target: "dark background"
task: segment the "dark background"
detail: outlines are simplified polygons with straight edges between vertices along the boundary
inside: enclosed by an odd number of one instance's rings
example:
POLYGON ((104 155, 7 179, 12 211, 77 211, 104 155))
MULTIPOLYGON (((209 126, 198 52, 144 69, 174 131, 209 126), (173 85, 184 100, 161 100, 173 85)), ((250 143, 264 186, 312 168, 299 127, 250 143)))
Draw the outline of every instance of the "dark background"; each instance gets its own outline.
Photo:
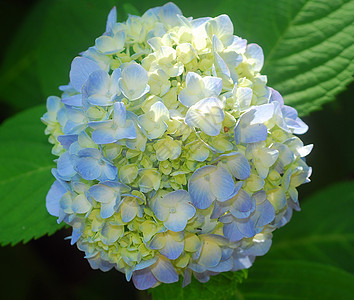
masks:
MULTIPOLYGON (((123 274, 113 270, 107 273, 91 269, 82 252, 74 246, 70 246, 70 242, 63 239, 71 234, 70 229, 64 229, 49 237, 45 236, 24 245, 20 243, 14 247, 8 246, 0 247, 0 286, 3 299, 36 299, 40 298, 53 299, 103 299, 107 298, 122 299, 126 297, 130 299, 148 299, 147 293, 137 291, 131 283, 127 283, 123 274)), ((306 197, 333 183, 354 178, 354 119, 353 115, 354 107, 353 97, 354 85, 351 84, 348 89, 337 96, 337 100, 323 106, 323 110, 314 112, 302 119, 308 124, 310 129, 308 133, 301 137, 305 144, 314 144, 314 148, 307 160, 308 164, 313 167, 312 183, 303 186, 299 189, 300 201, 306 201, 306 197)), ((2 63, 6 45, 11 42, 22 21, 37 0, 14 0, 8 1, 0 0, 0 30, 1 34, 0 63, 2 63)), ((0 122, 17 112, 2 101, 0 93, 1 108, 0 113, 0 122)))

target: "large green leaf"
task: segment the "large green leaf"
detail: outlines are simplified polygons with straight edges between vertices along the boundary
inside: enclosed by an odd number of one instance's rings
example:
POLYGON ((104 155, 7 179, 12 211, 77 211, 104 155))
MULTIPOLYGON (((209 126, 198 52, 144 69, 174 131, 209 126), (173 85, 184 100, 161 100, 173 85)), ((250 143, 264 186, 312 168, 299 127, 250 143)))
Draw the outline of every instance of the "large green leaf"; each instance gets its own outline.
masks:
POLYGON ((15 244, 21 241, 26 242, 33 238, 37 238, 47 234, 51 234, 61 227, 56 224, 55 218, 49 215, 45 207, 45 196, 54 180, 50 170, 54 167, 52 154, 50 155, 51 147, 44 133, 44 126, 40 123, 39 118, 45 111, 45 106, 40 106, 25 111, 4 122, 0 127, 0 205, 1 209, 0 218, 0 243, 3 245, 11 243, 15 244))
POLYGON ((46 1, 39 1, 30 12, 25 19, 11 42, 7 47, 5 56, 0 69, 0 88, 1 100, 17 110, 32 106, 40 103, 44 103, 44 95, 41 91, 37 69, 39 40, 41 35, 44 16, 52 3, 52 0, 46 1))
POLYGON ((297 108, 301 115, 305 115, 315 109, 319 109, 322 104, 331 100, 351 82, 354 69, 354 0, 269 0, 265 1, 253 0, 244 1, 227 0, 220 3, 215 12, 220 13, 226 13, 230 15, 235 25, 235 33, 261 45, 265 53, 265 66, 262 72, 268 76, 269 84, 283 94, 287 103, 297 108))
POLYGON ((351 299, 354 292, 354 276, 340 269, 331 266, 305 261, 281 260, 259 260, 249 271, 248 278, 241 283, 237 280, 230 282, 223 274, 216 276, 212 284, 208 283, 204 284, 191 285, 183 289, 176 284, 168 285, 164 284, 150 291, 154 300, 171 299, 183 300, 190 299, 210 299, 214 300, 221 299, 247 300, 284 299, 300 300, 305 299, 351 299))
POLYGON ((216 276, 212 276, 210 280, 206 283, 201 283, 194 278, 192 279, 192 283, 182 289, 182 283, 181 281, 171 284, 163 284, 155 288, 149 290, 154 300, 174 299, 183 300, 206 299, 214 300, 215 299, 227 299, 236 296, 237 290, 236 288, 238 284, 242 282, 245 277, 247 277, 247 270, 242 270, 244 271, 223 273, 216 276))
POLYGON ((309 299, 314 300, 319 299, 323 300, 342 299, 352 299, 354 292, 354 276, 351 274, 331 266, 302 261, 281 260, 283 261, 266 260, 268 261, 260 261, 249 270, 249 278, 237 288, 237 296, 231 299, 245 300, 286 299, 298 300, 309 299))
POLYGON ((354 273, 354 221, 352 208, 354 204, 354 181, 350 181, 333 185, 333 186, 326 188, 305 200, 300 213, 295 213, 292 220, 283 228, 274 232, 273 245, 270 251, 265 257, 272 258, 298 259, 330 264, 348 271, 354 273))

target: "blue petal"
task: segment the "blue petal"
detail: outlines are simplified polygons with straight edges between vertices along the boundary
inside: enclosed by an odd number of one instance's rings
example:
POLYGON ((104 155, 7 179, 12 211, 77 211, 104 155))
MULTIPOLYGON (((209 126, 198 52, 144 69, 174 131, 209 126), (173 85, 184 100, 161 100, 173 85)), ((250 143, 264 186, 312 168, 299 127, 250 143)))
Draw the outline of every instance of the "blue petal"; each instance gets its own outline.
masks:
POLYGON ((275 212, 274 208, 271 203, 267 200, 261 204, 257 205, 256 211, 256 215, 258 216, 257 222, 257 226, 261 226, 262 227, 272 222, 275 216, 275 212))
POLYGON ((180 9, 173 3, 169 2, 161 7, 160 9, 160 13, 159 15, 161 19, 164 24, 170 27, 178 26, 180 24, 180 20, 178 17, 178 15, 182 15, 182 13, 180 9))
POLYGON ((263 124, 258 123, 260 124, 255 124, 247 126, 243 131, 242 129, 241 138, 241 142, 246 143, 254 143, 262 141, 266 141, 268 133, 267 132, 267 127, 263 124))
POLYGON ((222 250, 222 256, 221 260, 223 261, 229 259, 232 255, 234 251, 234 250, 230 248, 225 248, 225 246, 222 250))
POLYGON ((63 186, 57 179, 50 188, 46 197, 46 206, 47 210, 50 214, 54 216, 59 217, 60 206, 59 202, 62 197, 67 191, 63 186))
POLYGON ((247 237, 252 237, 257 233, 255 229, 255 225, 253 219, 251 218, 247 219, 241 220, 237 220, 237 226, 240 232, 246 236, 247 237))
POLYGON ((210 178, 210 173, 216 170, 216 166, 205 166, 195 171, 189 180, 188 189, 192 202, 194 206, 200 209, 205 209, 209 207, 215 199, 215 196, 211 192, 210 183, 211 185, 210 178))
POLYGON ((152 287, 158 282, 151 272, 150 268, 146 268, 146 269, 134 271, 132 278, 134 284, 136 288, 140 290, 144 290, 148 289, 152 287))
POLYGON ((112 90, 117 90, 117 92, 119 88, 118 81, 121 76, 121 69, 119 68, 114 70, 111 76, 111 90, 114 89, 112 90))
POLYGON ((221 261, 217 266, 208 268, 209 271, 216 272, 226 272, 231 270, 233 266, 233 259, 231 256, 230 258, 224 261, 221 261))
POLYGON ((214 205, 214 208, 212 213, 210 217, 210 219, 214 219, 218 218, 228 211, 229 209, 230 204, 229 201, 224 202, 220 202, 216 201, 214 205))
POLYGON ((208 271, 205 272, 201 273, 199 273, 195 272, 194 275, 196 279, 200 282, 205 283, 209 281, 210 279, 210 275, 208 271))
POLYGON ((243 190, 240 190, 238 194, 233 198, 234 202, 233 203, 233 207, 239 211, 244 212, 246 212, 250 210, 252 206, 252 203, 251 198, 248 193, 243 190))
POLYGON ((61 101, 59 97, 55 96, 50 96, 49 98, 48 96, 46 103, 47 111, 52 112, 58 111, 61 107, 61 101))
POLYGON ((115 137, 115 130, 110 127, 108 123, 107 125, 97 129, 93 131, 91 137, 93 141, 97 144, 108 144, 116 142, 117 140, 115 137))
POLYGON ((102 203, 106 203, 115 202, 116 197, 115 194, 114 190, 112 188, 102 184, 98 184, 91 186, 89 189, 89 194, 97 201, 102 203))
POLYGON ((242 127, 240 120, 241 119, 239 119, 234 129, 234 136, 236 144, 239 145, 241 142, 242 135, 241 130, 241 125, 242 127))
POLYGON ((67 97, 63 98, 62 101, 65 104, 70 106, 74 106, 81 107, 82 105, 82 94, 77 94, 67 97))
POLYGON ((259 242, 254 241, 252 246, 248 248, 244 251, 243 252, 244 255, 261 256, 267 253, 271 247, 272 241, 271 239, 266 239, 266 240, 259 242))
POLYGON ((218 166, 215 172, 211 173, 210 188, 212 192, 216 197, 218 201, 223 202, 231 198, 235 190, 235 184, 233 179, 230 173, 222 167, 218 166))
POLYGON ((71 239, 71 245, 75 244, 77 242, 80 237, 82 233, 82 224, 78 223, 74 223, 73 228, 71 239))
POLYGON ((83 85, 86 81, 91 73, 97 70, 100 70, 100 67, 93 61, 84 57, 75 57, 71 65, 70 75, 70 83, 77 91, 81 92, 81 89, 83 85))
POLYGON ((135 139, 137 136, 136 128, 135 127, 133 121, 129 120, 127 120, 126 124, 127 126, 120 128, 117 129, 116 134, 116 138, 117 140, 126 139, 135 139))
POLYGON ((125 125, 126 121, 126 111, 125 104, 122 102, 118 102, 114 103, 114 118, 113 116, 114 123, 121 127, 122 127, 125 125))
POLYGON ((94 180, 98 178, 101 174, 101 168, 99 164, 97 159, 90 157, 84 157, 78 159, 75 164, 75 169, 84 179, 89 180, 94 180))
POLYGON ((155 264, 151 266, 151 271, 158 281, 160 281, 166 283, 170 283, 177 282, 179 278, 179 277, 175 269, 171 263, 171 262, 166 259, 162 257, 160 257, 160 258, 155 264))
MULTIPOLYGON (((189 202, 188 203, 184 203, 179 205, 179 209, 185 216, 188 220, 192 218, 195 215, 196 211, 195 207, 189 202)), ((190 197, 189 200, 190 202, 190 197)))
POLYGON ((222 156, 226 158, 225 162, 222 160, 223 163, 227 165, 227 167, 232 174, 238 179, 243 180, 247 179, 250 176, 251 172, 250 165, 246 157, 240 153, 235 152, 233 153, 225 154, 220 156, 220 159, 222 156))
POLYGON ((172 260, 177 259, 182 253, 184 249, 184 242, 178 242, 174 240, 171 236, 166 234, 165 237, 166 242, 164 247, 163 248, 159 250, 161 254, 172 260))
POLYGON ((76 171, 74 169, 70 154, 67 150, 67 152, 64 152, 59 158, 57 164, 57 168, 59 176, 63 178, 64 180, 69 181, 76 173, 76 171))
POLYGON ((255 200, 252 201, 251 197, 248 194, 248 193, 243 190, 241 190, 233 199, 233 203, 231 207, 230 208, 230 213, 237 218, 245 218, 249 217, 252 212, 254 211, 255 207, 255 200))
POLYGON ((188 202, 190 199, 188 192, 184 190, 177 190, 172 192, 171 192, 164 196, 163 199, 163 203, 170 206, 174 206, 178 203, 184 203, 182 202, 188 203, 188 202))
POLYGON ((238 256, 234 257, 234 261, 233 263, 234 265, 232 271, 237 271, 242 269, 246 269, 251 267, 254 260, 254 256, 253 258, 248 256, 244 257, 245 256, 237 257, 238 256))
POLYGON ((53 168, 52 167, 51 172, 52 174, 59 183, 68 191, 72 191, 71 186, 67 183, 69 182, 64 181, 60 176, 58 173, 57 169, 53 168))
POLYGON ((109 13, 107 18, 106 27, 106 33, 110 32, 115 24, 117 23, 117 11, 115 6, 114 6, 109 13))
POLYGON ((282 111, 284 118, 289 118, 294 120, 298 117, 298 113, 297 113, 296 109, 293 108, 289 106, 284 105, 282 108, 282 111))
POLYGON ((115 201, 113 201, 109 203, 101 203, 101 205, 100 216, 104 219, 109 218, 116 212, 117 206, 116 208, 117 204, 115 201))
POLYGON ((184 274, 183 281, 183 288, 190 284, 191 282, 191 277, 192 273, 190 269, 186 269, 184 274))
POLYGON ((115 265, 108 262, 109 261, 103 260, 100 256, 100 254, 97 254, 93 257, 88 258, 88 261, 92 269, 99 269, 104 272, 106 272, 113 268, 114 266, 115 265))
POLYGON ((101 166, 101 175, 98 179, 101 181, 113 180, 117 177, 118 173, 116 172, 118 172, 116 167, 107 161, 101 166))
POLYGON ((106 95, 109 90, 110 77, 106 72, 102 70, 98 70, 90 74, 84 86, 84 95, 88 102, 93 105, 106 106, 112 104, 110 100, 106 95))
POLYGON ((74 135, 59 135, 57 139, 64 148, 65 149, 69 149, 70 145, 78 140, 78 135, 76 134, 72 134, 74 135))
POLYGON ((259 123, 263 123, 271 119, 274 113, 274 104, 270 103, 266 104, 265 104, 252 108, 247 114, 247 118, 250 119, 250 125, 259 123))
POLYGON ((97 160, 101 158, 101 154, 99 150, 94 148, 86 148, 79 151, 78 155, 80 158, 85 157, 91 157, 97 159, 97 160))
POLYGON ((87 126, 84 121, 83 123, 81 120, 78 122, 76 122, 72 120, 68 120, 65 125, 63 129, 63 133, 66 134, 72 135, 74 134, 78 134, 86 129, 87 126))
POLYGON ((182 213, 172 213, 174 214, 170 214, 168 218, 164 223, 165 227, 170 230, 174 232, 179 232, 185 229, 187 222, 187 216, 182 213))
POLYGON ((157 257, 153 257, 155 258, 152 258, 148 260, 143 260, 134 267, 134 270, 141 270, 151 266, 152 265, 156 262, 158 258, 157 257))
POLYGON ((308 125, 303 122, 300 118, 296 118, 295 123, 296 121, 296 125, 292 126, 293 130, 293 133, 296 134, 303 134, 307 132, 309 127, 308 126, 308 125))
POLYGON ((284 102, 282 97, 280 93, 272 88, 269 87, 269 88, 271 92, 271 94, 270 103, 274 101, 279 103, 281 106, 284 105, 284 102))
POLYGON ((245 235, 239 231, 239 230, 235 221, 232 222, 227 224, 224 224, 223 229, 223 234, 232 242, 240 241, 241 239, 245 237, 245 235))
POLYGON ((161 206, 161 202, 163 202, 163 200, 161 201, 155 201, 153 204, 153 208, 152 206, 153 211, 156 216, 160 221, 166 221, 169 215, 169 207, 163 205, 163 203, 161 206))

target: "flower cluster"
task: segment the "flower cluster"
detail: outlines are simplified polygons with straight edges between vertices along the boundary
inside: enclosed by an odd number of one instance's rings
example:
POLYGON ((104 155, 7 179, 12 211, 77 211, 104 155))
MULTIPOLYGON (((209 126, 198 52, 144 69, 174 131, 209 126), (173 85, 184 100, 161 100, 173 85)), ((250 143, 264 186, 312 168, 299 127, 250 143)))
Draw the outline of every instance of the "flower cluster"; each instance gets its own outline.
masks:
POLYGON ((146 11, 141 17, 130 15, 125 23, 117 23, 115 7, 109 14, 105 33, 95 40, 95 45, 72 60, 69 85, 61 86, 61 98, 52 96, 47 99, 47 111, 41 120, 47 125, 46 131, 53 146, 52 153, 58 156, 57 167, 52 172, 56 180, 48 192, 46 203, 49 213, 73 227, 71 243, 76 243, 94 269, 109 270, 113 268, 125 273, 127 280, 132 279, 137 289, 147 289, 162 283, 176 282, 182 274, 186 286, 191 280, 192 273, 200 282, 207 282, 212 274, 250 268, 256 256, 264 255, 271 246, 272 231, 288 222, 294 209, 299 210, 297 187, 308 181, 312 169, 306 165, 304 157, 311 151, 313 145, 305 146, 295 134, 305 133, 308 128, 298 117, 296 110, 286 105, 278 92, 266 86, 267 77, 260 74, 263 63, 263 53, 260 47, 234 35, 233 24, 227 15, 210 18, 193 19, 184 17, 176 5, 169 3, 146 11))

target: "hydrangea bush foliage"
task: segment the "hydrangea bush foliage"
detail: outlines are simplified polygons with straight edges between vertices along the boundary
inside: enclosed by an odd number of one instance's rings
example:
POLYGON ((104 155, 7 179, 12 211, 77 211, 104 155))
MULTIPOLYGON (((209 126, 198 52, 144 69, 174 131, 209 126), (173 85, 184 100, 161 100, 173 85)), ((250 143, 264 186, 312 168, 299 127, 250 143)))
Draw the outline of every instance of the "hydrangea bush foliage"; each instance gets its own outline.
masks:
POLYGON ((105 33, 95 40, 95 45, 72 60, 69 85, 60 87, 62 98, 52 96, 47 99, 47 111, 41 120, 47 125, 46 131, 53 146, 52 153, 57 156, 57 168, 51 170, 56 180, 48 192, 46 203, 48 212, 73 227, 71 242, 84 252, 91 266, 104 271, 114 268, 126 274, 127 280, 132 280, 138 289, 147 289, 163 283, 177 282, 182 274, 184 285, 190 284, 192 274, 202 283, 218 273, 249 268, 257 256, 264 255, 271 247, 272 231, 288 223, 294 209, 299 210, 297 186, 309 181, 311 170, 303 159, 312 150, 312 145, 305 146, 296 135, 305 133, 309 127, 298 118, 296 110, 284 104, 282 97, 277 91, 267 86, 267 77, 261 74, 264 59, 261 47, 234 35, 233 24, 227 15, 210 18, 193 19, 184 17, 176 5, 170 3, 145 11, 141 17, 130 15, 126 22, 118 24, 115 7, 109 13, 105 33))

